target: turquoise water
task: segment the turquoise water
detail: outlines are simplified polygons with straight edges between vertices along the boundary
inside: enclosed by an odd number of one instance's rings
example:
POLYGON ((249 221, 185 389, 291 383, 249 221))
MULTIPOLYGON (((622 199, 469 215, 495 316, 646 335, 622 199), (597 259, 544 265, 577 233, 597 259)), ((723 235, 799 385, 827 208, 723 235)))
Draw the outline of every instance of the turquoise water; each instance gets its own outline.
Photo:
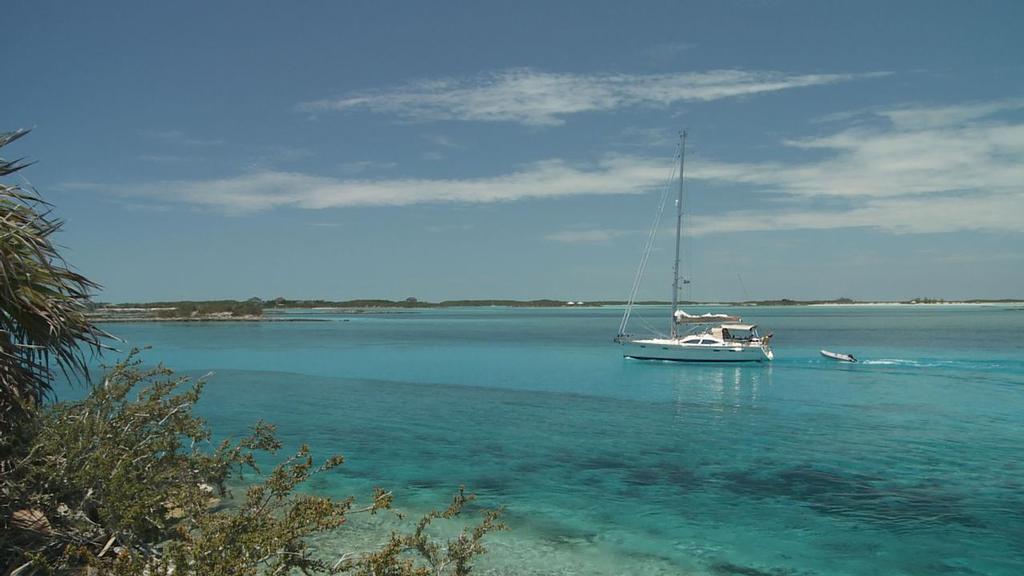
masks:
MULTIPOLYGON (((504 574, 700 574, 762 576, 829 574, 1024 574, 1024 310, 1007 307, 891 307, 754 307, 743 316, 775 334, 776 362, 762 366, 683 365, 624 360, 612 341, 621 309, 462 309, 354 316, 312 313, 326 322, 181 324, 114 324, 106 327, 133 345, 150 345, 144 357, 187 373, 215 372, 199 408, 219 434, 237 434, 258 418, 274 422, 290 448, 306 441, 322 455, 341 452, 348 460, 339 473, 317 478, 311 489, 340 496, 365 496, 378 484, 394 490, 398 507, 414 511, 445 504, 456 486, 464 483, 486 506, 505 505, 510 531, 494 539, 483 573, 504 574), (820 358, 819 347, 852 353, 865 362, 851 366, 820 358)), ((661 310, 646 309, 643 316, 662 317, 661 310)))

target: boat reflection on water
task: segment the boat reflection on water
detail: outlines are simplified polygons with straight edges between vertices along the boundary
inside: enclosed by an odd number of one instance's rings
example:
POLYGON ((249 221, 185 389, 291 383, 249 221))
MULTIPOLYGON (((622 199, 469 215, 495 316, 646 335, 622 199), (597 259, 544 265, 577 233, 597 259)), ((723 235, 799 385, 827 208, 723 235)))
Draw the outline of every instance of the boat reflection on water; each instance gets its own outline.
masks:
POLYGON ((684 371, 675 370, 671 376, 677 416, 683 418, 694 409, 698 409, 702 412, 736 413, 742 410, 759 407, 761 398, 770 391, 772 384, 773 368, 771 363, 756 367, 733 365, 711 364, 694 364, 684 371))

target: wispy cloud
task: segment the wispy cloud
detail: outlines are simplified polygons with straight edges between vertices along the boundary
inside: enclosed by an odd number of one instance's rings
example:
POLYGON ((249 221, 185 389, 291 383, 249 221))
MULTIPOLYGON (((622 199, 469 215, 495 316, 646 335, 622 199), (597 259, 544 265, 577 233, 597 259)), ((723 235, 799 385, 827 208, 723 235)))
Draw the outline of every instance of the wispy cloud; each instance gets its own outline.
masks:
POLYGON ((463 223, 461 224, 442 224, 444 225, 434 224, 425 226, 424 230, 431 233, 465 232, 474 229, 476 226, 472 223, 463 223))
POLYGON ((1024 252, 957 252, 933 251, 921 255, 933 262, 956 265, 1001 262, 1009 262, 1024 261, 1024 252))
POLYGON ((631 148, 646 148, 666 150, 671 150, 673 146, 677 141, 678 135, 673 130, 664 128, 653 128, 627 127, 621 131, 612 143, 613 145, 631 148))
POLYGON ((615 229, 589 228, 587 229, 568 229, 548 234, 545 239, 564 243, 575 244, 603 244, 625 235, 636 233, 638 231, 615 229))
POLYGON ((460 149, 465 147, 457 143, 451 137, 441 134, 425 134, 421 137, 426 141, 439 147, 454 149, 460 149))
POLYGON ((786 141, 783 145, 825 153, 824 159, 812 162, 724 163, 697 157, 688 172, 693 178, 716 184, 739 184, 777 202, 771 207, 694 217, 692 231, 696 235, 752 231, 826 229, 858 227, 880 229, 895 233, 933 233, 969 230, 1022 232, 1021 217, 1024 209, 1024 123, 1005 117, 1024 110, 1024 98, 948 106, 910 106, 861 112, 857 116, 872 116, 874 127, 860 126, 820 137, 786 141), (807 208, 823 199, 844 208, 807 208))
POLYGON ((382 162, 365 160, 343 162, 340 166, 341 172, 349 176, 353 176, 361 174, 365 172, 377 170, 388 170, 393 168, 398 165, 393 162, 382 162))
MULTIPOLYGON (((864 227, 899 233, 926 233, 968 230, 1020 232, 1024 204, 1024 124, 1013 116, 1024 109, 1024 102, 1002 101, 938 107, 902 107, 871 112, 876 120, 870 129, 862 125, 823 136, 785 141, 782 145, 812 152, 817 160, 800 162, 725 163, 698 157, 688 164, 688 175, 710 184, 730 185, 773 201, 758 203, 759 209, 713 214, 692 219, 695 233, 706 234, 751 231, 864 227)), ((525 165, 508 173, 483 178, 423 179, 364 179, 323 177, 297 172, 263 170, 223 179, 167 181, 121 188, 123 195, 143 194, 163 202, 180 202, 239 214, 288 206, 312 210, 361 206, 403 206, 432 203, 489 203, 589 195, 637 194, 662 188, 669 170, 664 159, 610 155, 587 165, 555 159, 525 165)), ((599 226, 592 229, 570 229, 548 235, 549 240, 564 242, 604 242, 628 232, 599 226)))
POLYGON ((664 106, 680 102, 708 101, 818 85, 833 84, 876 75, 832 74, 810 74, 800 75, 769 71, 723 70, 668 74, 604 74, 592 75, 551 73, 525 68, 502 71, 470 79, 434 79, 417 81, 387 89, 349 94, 338 98, 300 103, 298 109, 305 112, 368 110, 373 112, 394 115, 413 121, 454 120, 493 122, 514 122, 538 126, 563 124, 565 116, 585 112, 597 112, 637 106, 664 106))
POLYGON ((1007 102, 958 106, 903 108, 877 111, 875 115, 889 120, 885 126, 850 128, 827 136, 786 141, 787 146, 824 152, 827 158, 817 162, 782 164, 778 163, 735 164, 710 162, 695 163, 692 175, 697 178, 754 185, 798 199, 829 197, 863 201, 872 198, 905 198, 917 195, 955 194, 961 198, 982 198, 1007 194, 1019 196, 1024 185, 1024 123, 985 117, 998 112, 1024 108, 1023 100, 1013 105, 1007 102))
POLYGON ((583 195, 633 194, 647 191, 663 183, 667 173, 664 161, 617 156, 610 156, 592 165, 574 165, 558 160, 533 163, 507 174, 487 178, 438 180, 424 179, 357 180, 315 176, 302 173, 266 170, 224 179, 165 181, 123 188, 125 194, 141 194, 158 199, 218 208, 235 214, 284 207, 315 209, 367 206, 403 206, 428 203, 482 203, 507 202, 531 198, 553 198, 583 195))
POLYGON ((139 160, 156 164, 184 164, 192 162, 196 159, 193 158, 179 155, 159 154, 143 154, 138 156, 139 160))
POLYGON ((980 102, 959 105, 932 107, 903 107, 886 110, 881 110, 877 113, 887 118, 898 128, 911 129, 941 128, 989 117, 1004 112, 1019 110, 1024 108, 1024 98, 1014 98, 996 101, 980 102))
POLYGON ((740 211, 694 219, 694 235, 785 230, 823 230, 845 228, 872 228, 900 234, 933 233, 964 231, 990 231, 1021 232, 1020 214, 1024 214, 1024 194, 995 194, 975 193, 961 197, 923 198, 894 198, 872 199, 854 208, 845 210, 805 210, 793 209, 777 211, 740 211))
POLYGON ((684 42, 667 42, 657 44, 651 47, 646 51, 648 56, 660 63, 670 63, 676 60, 681 56, 695 48, 696 44, 684 42))
POLYGON ((260 148, 252 160, 252 164, 262 167, 272 168, 281 164, 305 160, 315 157, 316 153, 308 148, 295 146, 281 145, 271 145, 260 148))
POLYGON ((1021 231, 1020 217, 1024 210, 1024 122, 995 118, 998 114, 1024 110, 1024 99, 936 107, 911 106, 871 111, 871 115, 886 121, 879 126, 851 128, 828 136, 787 141, 789 146, 826 152, 827 157, 822 161, 790 164, 772 163, 734 164, 695 161, 692 176, 710 181, 739 183, 758 188, 786 202, 780 209, 731 213, 697 222, 698 234, 746 230, 819 229, 850 227, 874 227, 898 233, 926 233, 964 230, 1021 231), (849 206, 841 210, 810 210, 797 208, 816 198, 839 199, 849 206))

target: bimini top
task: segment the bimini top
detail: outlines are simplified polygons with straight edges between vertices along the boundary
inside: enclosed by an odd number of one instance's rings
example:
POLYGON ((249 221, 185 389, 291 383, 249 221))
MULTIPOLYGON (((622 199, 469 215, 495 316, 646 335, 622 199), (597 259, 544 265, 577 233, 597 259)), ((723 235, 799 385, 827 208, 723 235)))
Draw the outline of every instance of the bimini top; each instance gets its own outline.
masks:
POLYGON ((691 315, 682 310, 675 311, 675 319, 676 323, 706 323, 729 322, 736 322, 741 318, 725 314, 717 314, 707 313, 699 315, 691 315))
POLYGON ((722 324, 721 327, 722 329, 738 331, 751 331, 756 328, 756 325, 750 324, 722 324))

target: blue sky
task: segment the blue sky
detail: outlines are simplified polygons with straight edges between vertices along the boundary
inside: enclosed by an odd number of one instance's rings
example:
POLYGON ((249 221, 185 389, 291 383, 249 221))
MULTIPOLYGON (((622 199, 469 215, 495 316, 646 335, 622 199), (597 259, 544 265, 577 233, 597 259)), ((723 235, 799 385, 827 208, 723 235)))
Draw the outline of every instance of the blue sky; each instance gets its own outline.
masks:
MULTIPOLYGON (((121 301, 192 298, 305 297, 625 299, 672 160, 678 130, 688 128, 688 296, 703 300, 849 297, 863 299, 1024 297, 1024 34, 1024 2, 378 2, 58 3, 11 2, 1 43, 5 84, 0 100, 2 129, 33 128, 33 133, 4 152, 38 161, 24 175, 68 222, 60 240, 75 266, 104 285, 102 300, 121 301)), ((641 297, 669 298, 671 234, 665 219, 641 297)))

